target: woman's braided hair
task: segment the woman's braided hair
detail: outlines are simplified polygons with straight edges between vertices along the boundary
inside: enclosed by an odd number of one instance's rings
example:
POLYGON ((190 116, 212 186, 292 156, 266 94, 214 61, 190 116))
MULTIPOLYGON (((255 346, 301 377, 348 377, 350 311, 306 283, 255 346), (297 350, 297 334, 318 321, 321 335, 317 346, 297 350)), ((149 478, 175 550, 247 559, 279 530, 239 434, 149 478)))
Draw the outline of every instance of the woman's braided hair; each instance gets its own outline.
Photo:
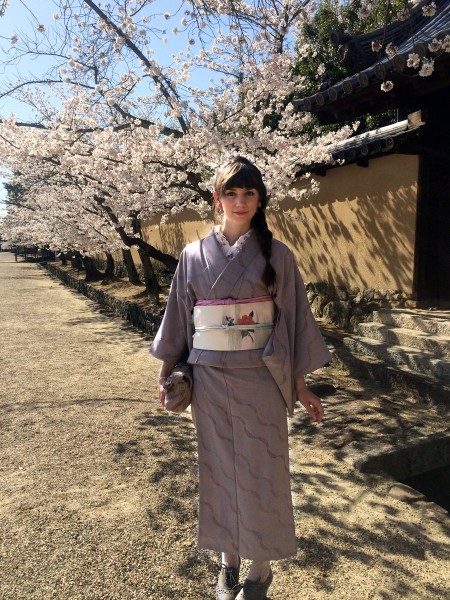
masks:
POLYGON ((238 156, 218 170, 215 181, 215 191, 220 197, 228 189, 239 187, 247 189, 256 189, 259 194, 259 201, 261 205, 252 219, 251 223, 251 227, 254 231, 262 253, 266 261, 266 265, 263 275, 263 281, 273 294, 276 286, 276 273, 270 261, 272 252, 272 241, 273 235, 268 227, 266 219, 265 212, 268 202, 268 196, 266 187, 263 181, 262 174, 254 164, 244 157, 238 156))

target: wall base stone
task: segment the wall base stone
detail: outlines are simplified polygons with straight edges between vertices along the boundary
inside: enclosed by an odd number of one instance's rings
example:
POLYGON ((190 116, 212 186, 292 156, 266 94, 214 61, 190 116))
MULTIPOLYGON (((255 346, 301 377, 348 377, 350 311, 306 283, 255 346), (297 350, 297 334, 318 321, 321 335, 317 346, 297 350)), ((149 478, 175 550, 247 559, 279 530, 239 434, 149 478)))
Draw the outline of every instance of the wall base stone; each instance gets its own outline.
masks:
POLYGON ((154 336, 158 330, 163 316, 153 314, 148 310, 136 303, 125 300, 115 297, 100 289, 86 282, 75 277, 70 273, 59 268, 52 263, 48 263, 43 266, 52 274, 68 286, 94 301, 109 311, 129 322, 141 330, 154 336))
POLYGON ((357 288, 347 289, 344 285, 335 286, 326 282, 307 282, 306 291, 314 316, 321 319, 326 323, 355 333, 359 323, 371 321, 373 311, 383 308, 412 308, 415 303, 405 294, 398 290, 361 289, 357 288))

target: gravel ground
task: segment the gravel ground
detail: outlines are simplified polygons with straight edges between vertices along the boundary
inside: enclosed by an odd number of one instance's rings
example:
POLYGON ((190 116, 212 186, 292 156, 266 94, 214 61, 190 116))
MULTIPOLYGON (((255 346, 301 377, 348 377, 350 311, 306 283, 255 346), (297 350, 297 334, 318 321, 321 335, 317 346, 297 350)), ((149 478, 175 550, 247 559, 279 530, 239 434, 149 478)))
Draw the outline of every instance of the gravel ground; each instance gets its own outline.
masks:
MULTIPOLYGON (((36 265, 15 261, 11 253, 0 253, 0 316, 2 327, 0 358, 1 437, 0 442, 0 599, 152 599, 179 598, 196 600, 214 598, 217 558, 213 553, 197 551, 195 542, 197 493, 195 439, 189 416, 168 416, 157 404, 155 381, 159 363, 148 355, 149 340, 124 322, 103 313, 92 302, 62 286, 36 265)), ((383 433, 373 417, 383 406, 390 405, 390 420, 400 411, 423 425, 440 422, 433 409, 419 408, 402 394, 393 395, 369 382, 359 382, 333 367, 319 371, 313 378, 333 383, 339 393, 328 404, 328 421, 320 428, 310 426, 300 414, 291 427, 293 487, 298 539, 298 556, 273 565, 275 576, 270 592, 271 600, 449 599, 450 593, 449 557, 450 543, 448 520, 427 515, 415 505, 399 501, 388 494, 391 482, 379 476, 362 475, 344 461, 346 444, 383 433)))

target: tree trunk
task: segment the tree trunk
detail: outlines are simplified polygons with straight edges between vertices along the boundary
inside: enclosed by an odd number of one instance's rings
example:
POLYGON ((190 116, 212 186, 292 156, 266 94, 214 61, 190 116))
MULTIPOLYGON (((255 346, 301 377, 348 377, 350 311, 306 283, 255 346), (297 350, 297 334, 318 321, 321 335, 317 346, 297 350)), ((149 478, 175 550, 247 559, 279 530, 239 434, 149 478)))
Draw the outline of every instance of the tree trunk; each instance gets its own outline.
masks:
POLYGON ((160 301, 159 297, 159 293, 161 290, 155 274, 153 266, 147 253, 144 250, 140 249, 138 250, 142 265, 143 269, 145 286, 148 293, 154 296, 156 302, 158 305, 160 301))
POLYGON ((140 253, 142 249, 148 257, 153 259, 159 261, 166 266, 169 271, 175 272, 176 268, 178 264, 178 259, 168 254, 164 253, 160 251, 150 244, 139 238, 137 240, 133 238, 132 243, 137 243, 140 249, 139 251, 140 253))
POLYGON ((115 279, 115 273, 114 275, 115 267, 115 262, 113 257, 111 253, 106 253, 106 269, 104 275, 104 280, 106 281, 110 281, 114 279, 115 279))
POLYGON ((79 271, 81 271, 83 267, 83 264, 80 253, 77 251, 78 252, 74 252, 70 258, 71 263, 73 268, 79 271))
POLYGON ((66 266, 67 264, 67 258, 64 252, 61 252, 60 254, 61 262, 62 266, 66 266))
POLYGON ((92 258, 83 255, 82 259, 85 269, 85 281, 89 282, 90 281, 98 281, 104 279, 104 274, 99 271, 96 266, 92 258))
POLYGON ((139 275, 136 268, 133 260, 131 251, 128 249, 122 249, 122 254, 124 263, 126 268, 129 281, 132 285, 141 285, 142 283, 140 280, 139 275))
MULTIPOLYGON (((159 250, 150 244, 144 241, 142 237, 137 237, 128 235, 123 226, 119 224, 119 219, 112 209, 105 203, 106 197, 94 195, 94 201, 104 210, 115 227, 115 228, 123 243, 130 248, 136 245, 139 249, 139 253, 142 249, 147 255, 147 256, 164 264, 170 271, 175 272, 178 262, 176 258, 159 250)), ((136 216, 134 225, 135 234, 141 232, 141 225, 139 220, 136 216)))

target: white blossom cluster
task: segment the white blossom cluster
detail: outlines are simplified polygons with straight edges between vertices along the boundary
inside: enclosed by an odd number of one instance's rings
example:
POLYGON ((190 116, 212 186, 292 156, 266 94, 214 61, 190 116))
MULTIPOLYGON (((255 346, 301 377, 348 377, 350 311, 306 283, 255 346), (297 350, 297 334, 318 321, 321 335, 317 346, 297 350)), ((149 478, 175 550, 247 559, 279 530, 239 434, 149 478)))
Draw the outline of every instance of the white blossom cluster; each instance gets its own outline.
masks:
MULTIPOLYGON (((389 1, 389 6, 390 10, 396 10, 396 18, 401 21, 405 20, 409 17, 411 9, 413 9, 417 3, 417 0, 410 0, 409 2, 399 3, 395 4, 389 1)), ((363 0, 360 7, 357 12, 358 17, 361 19, 366 19, 381 5, 385 3, 385 0, 363 0)), ((435 15, 437 8, 435 2, 432 1, 422 7, 422 12, 424 16, 430 17, 435 15)))
MULTIPOLYGON (((434 71, 435 59, 419 55, 416 51, 412 53, 409 53, 406 62, 407 67, 416 70, 419 76, 424 77, 428 77, 432 75, 434 71)), ((437 56, 442 53, 446 52, 450 52, 450 35, 447 35, 441 39, 434 38, 428 45, 429 52, 437 56)), ((393 87, 393 83, 390 81, 384 81, 381 86, 382 91, 390 91, 393 87)), ((394 57, 396 52, 394 47, 390 51, 394 57)), ((387 48, 386 51, 388 53, 387 48)))

